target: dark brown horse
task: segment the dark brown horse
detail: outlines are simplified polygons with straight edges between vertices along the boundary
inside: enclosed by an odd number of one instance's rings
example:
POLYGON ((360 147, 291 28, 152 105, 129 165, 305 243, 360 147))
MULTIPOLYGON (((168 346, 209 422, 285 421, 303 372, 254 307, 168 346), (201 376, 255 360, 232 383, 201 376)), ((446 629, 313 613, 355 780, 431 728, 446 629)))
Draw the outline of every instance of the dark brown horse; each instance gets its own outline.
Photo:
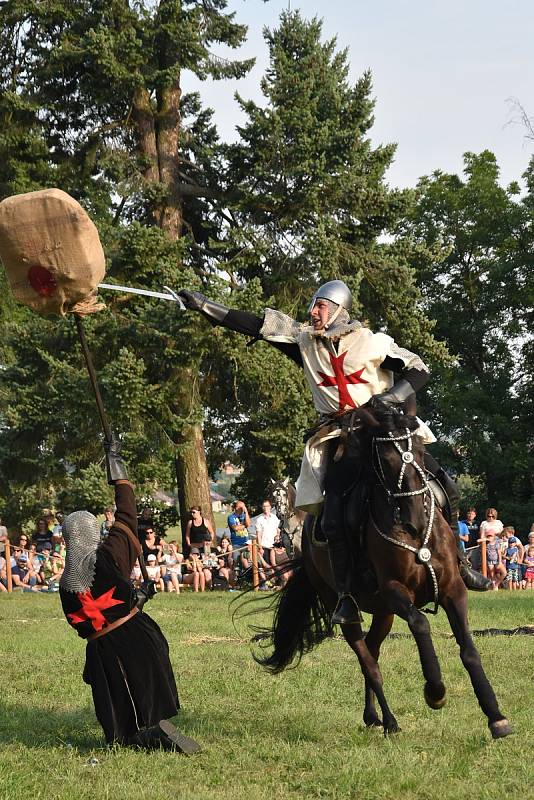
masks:
MULTIPOLYGON (((439 510, 424 468, 424 444, 414 433, 418 424, 414 417, 359 409, 352 416, 344 435, 346 447, 354 446, 359 454, 358 462, 367 466, 357 483, 365 482, 368 488, 366 505, 368 509, 360 555, 352 590, 361 610, 372 614, 372 623, 365 638, 360 624, 342 625, 343 636, 357 656, 365 679, 365 705, 363 719, 367 726, 382 725, 386 734, 399 730, 397 722, 386 701, 378 662, 381 644, 391 629, 395 614, 406 621, 417 645, 424 678, 424 697, 430 708, 439 709, 445 704, 446 693, 427 618, 421 608, 431 603, 444 609, 459 647, 461 660, 468 672, 478 702, 487 719, 493 739, 511 734, 511 727, 499 709, 493 689, 486 676, 469 630, 467 616, 467 591, 459 574, 454 534, 439 510), (380 719, 375 706, 375 697, 382 713, 380 719), (362 562, 370 567, 367 572, 361 568, 362 562)), ((301 560, 292 564, 293 574, 277 598, 273 627, 268 631, 273 653, 256 659, 273 673, 279 672, 331 634, 330 618, 337 599, 326 545, 314 529, 315 519, 308 515, 304 527, 301 560)), ((358 514, 351 513, 351 491, 347 493, 346 533, 354 540, 360 535, 354 528, 358 514)), ((336 458, 342 453, 338 447, 336 458)))

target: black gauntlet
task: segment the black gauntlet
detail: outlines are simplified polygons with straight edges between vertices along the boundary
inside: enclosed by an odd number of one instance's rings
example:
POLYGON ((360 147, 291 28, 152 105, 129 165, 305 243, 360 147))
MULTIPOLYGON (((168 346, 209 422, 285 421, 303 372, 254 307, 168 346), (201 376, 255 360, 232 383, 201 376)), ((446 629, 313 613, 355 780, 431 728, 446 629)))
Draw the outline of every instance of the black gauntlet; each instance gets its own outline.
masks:
POLYGON ((117 436, 112 431, 111 440, 105 440, 104 445, 106 464, 107 479, 109 484, 113 485, 117 480, 128 480, 127 470, 120 454, 121 448, 121 443, 117 436))

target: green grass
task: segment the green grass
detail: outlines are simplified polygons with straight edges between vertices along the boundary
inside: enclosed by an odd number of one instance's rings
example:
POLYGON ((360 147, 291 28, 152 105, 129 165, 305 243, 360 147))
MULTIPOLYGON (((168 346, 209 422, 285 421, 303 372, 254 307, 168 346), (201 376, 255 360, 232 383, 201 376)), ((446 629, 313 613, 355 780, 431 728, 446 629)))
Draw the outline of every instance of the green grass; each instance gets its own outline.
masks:
MULTIPOLYGON (((356 659, 341 639, 330 640, 304 659, 299 668, 272 678, 252 661, 245 622, 235 630, 230 619, 232 594, 157 596, 148 609, 167 635, 183 708, 177 722, 185 732, 202 742, 203 754, 188 759, 168 752, 146 753, 105 747, 94 713, 89 689, 81 680, 85 647, 63 620, 58 595, 0 595, 0 636, 2 689, 0 715, 0 800, 48 798, 75 799, 177 798, 207 800, 280 800, 288 798, 341 798, 393 800, 457 799, 482 800, 514 794, 528 796, 532 726, 534 637, 479 637, 476 641, 503 710, 514 724, 515 735, 493 743, 460 661, 443 612, 431 622, 448 692, 448 704, 439 712, 426 707, 422 694, 423 682, 413 640, 408 637, 389 638, 384 645, 381 662, 388 699, 403 731, 386 740, 379 730, 366 730, 361 722, 363 703, 362 680, 356 659), (95 766, 87 765, 90 757, 99 760, 95 766)), ((534 593, 471 595, 472 629, 534 624, 534 593)), ((396 622, 394 631, 407 631, 403 622, 396 622)))

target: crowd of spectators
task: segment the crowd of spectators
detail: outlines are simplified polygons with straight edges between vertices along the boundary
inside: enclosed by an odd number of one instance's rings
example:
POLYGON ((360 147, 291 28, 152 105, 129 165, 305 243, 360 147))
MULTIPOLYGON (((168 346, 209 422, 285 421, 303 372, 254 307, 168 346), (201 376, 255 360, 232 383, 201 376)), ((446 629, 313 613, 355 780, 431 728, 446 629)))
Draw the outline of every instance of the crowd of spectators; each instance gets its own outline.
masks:
POLYGON ((476 568, 482 568, 484 559, 488 577, 492 580, 493 590, 505 589, 514 590, 534 588, 534 523, 532 524, 524 545, 512 525, 505 526, 499 518, 496 508, 488 508, 485 512, 485 519, 478 523, 476 509, 472 507, 467 510, 464 520, 458 523, 458 535, 462 546, 467 552, 476 568))
MULTIPOLYGON (((197 592, 212 590, 235 590, 253 582, 253 546, 255 551, 259 589, 276 589, 284 585, 291 573, 287 566, 289 553, 282 535, 281 525, 268 500, 263 501, 261 514, 252 519, 244 502, 240 500, 233 503, 223 535, 219 538, 199 506, 191 507, 185 531, 183 551, 178 542, 156 532, 151 508, 145 507, 139 516, 138 529, 149 577, 156 582, 158 591, 179 593, 186 586, 197 592)), ((494 589, 534 589, 534 522, 523 544, 512 525, 503 525, 495 508, 487 508, 484 521, 478 522, 475 508, 469 508, 458 526, 458 539, 476 568, 481 568, 483 558, 494 589)), ((11 539, 10 558, 13 589, 29 592, 55 592, 64 567, 65 550, 62 513, 47 512, 37 519, 34 531, 30 534, 22 533, 11 539)), ((0 592, 7 591, 7 567, 3 544, 7 538, 7 530, 0 522, 0 592)), ((114 509, 110 507, 104 509, 100 532, 103 541, 114 521, 114 509)), ((136 585, 142 582, 141 567, 136 563, 131 578, 136 585)))

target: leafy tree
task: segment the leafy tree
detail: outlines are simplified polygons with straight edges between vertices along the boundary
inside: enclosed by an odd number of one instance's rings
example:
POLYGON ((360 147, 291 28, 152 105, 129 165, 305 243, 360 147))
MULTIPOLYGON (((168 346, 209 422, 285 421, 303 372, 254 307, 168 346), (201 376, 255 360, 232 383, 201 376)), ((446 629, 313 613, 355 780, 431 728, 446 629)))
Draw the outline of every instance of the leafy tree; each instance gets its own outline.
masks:
POLYGON ((485 151, 477 155, 469 153, 465 156, 464 177, 438 172, 421 180, 418 187, 418 202, 409 227, 410 233, 426 246, 448 251, 446 259, 419 265, 419 278, 428 315, 436 320, 436 334, 445 340, 454 359, 451 365, 438 367, 428 393, 427 412, 440 439, 439 448, 443 462, 454 472, 468 474, 482 482, 484 502, 498 508, 502 517, 515 522, 523 528, 534 518, 533 470, 534 458, 532 387, 534 371, 532 330, 533 312, 534 160, 525 173, 526 191, 523 195, 517 182, 506 188, 500 187, 498 166, 493 153, 485 151))
MULTIPOLYGON (((9 0, 3 4, 0 22, 0 80, 1 84, 0 185, 3 196, 57 184, 81 201, 95 219, 108 256, 110 271, 119 281, 152 285, 196 283, 198 243, 209 238, 211 221, 202 226, 202 198, 216 191, 207 184, 213 174, 203 168, 216 139, 214 128, 194 97, 181 97, 180 72, 188 68, 201 78, 243 76, 252 63, 214 58, 209 47, 220 42, 234 48, 242 42, 247 31, 225 12, 226 0, 161 0, 157 2, 61 0, 35 4, 29 0, 9 0)), ((90 321, 88 330, 112 419, 126 434, 125 451, 140 482, 169 476, 163 462, 174 464, 183 508, 197 501, 210 510, 208 481, 201 427, 202 411, 197 376, 202 347, 192 346, 187 324, 169 309, 123 297, 109 301, 110 312, 90 321)), ((20 324, 9 318, 3 330, 6 361, 12 366, 4 374, 0 471, 12 494, 34 478, 36 468, 59 484, 66 480, 62 465, 63 449, 68 448, 70 462, 79 470, 87 469, 98 449, 87 441, 95 426, 69 321, 47 323, 20 313, 20 324), (13 447, 23 448, 26 472, 13 478, 13 447), (55 398, 52 380, 63 374, 63 399, 55 398), (58 418, 50 419, 52 409, 58 410, 58 418)))
MULTIPOLYGON (((226 241, 219 244, 219 265, 229 276, 230 292, 218 294, 230 304, 259 312, 268 304, 301 319, 318 284, 339 277, 351 286, 355 299, 355 313, 376 328, 385 327, 400 343, 441 359, 446 351, 432 336, 432 325, 422 308, 413 264, 432 259, 424 242, 414 243, 408 235, 396 237, 397 229, 413 199, 411 192, 388 189, 384 176, 396 152, 393 144, 373 148, 368 135, 373 122, 372 76, 366 72, 353 86, 349 83, 347 53, 336 49, 336 39, 324 42, 320 20, 305 21, 299 12, 283 12, 278 29, 264 32, 271 59, 261 85, 265 101, 263 105, 237 98, 246 116, 238 142, 227 147, 226 196, 213 204, 214 213, 224 213, 228 221, 226 241)), ((246 467, 236 490, 260 502, 269 477, 289 473, 295 478, 302 449, 302 432, 312 423, 313 411, 308 390, 297 367, 263 343, 243 351, 232 334, 218 332, 212 336, 222 349, 215 349, 213 362, 205 368, 217 388, 217 401, 211 412, 216 421, 210 436, 234 442, 237 461, 246 467)))

